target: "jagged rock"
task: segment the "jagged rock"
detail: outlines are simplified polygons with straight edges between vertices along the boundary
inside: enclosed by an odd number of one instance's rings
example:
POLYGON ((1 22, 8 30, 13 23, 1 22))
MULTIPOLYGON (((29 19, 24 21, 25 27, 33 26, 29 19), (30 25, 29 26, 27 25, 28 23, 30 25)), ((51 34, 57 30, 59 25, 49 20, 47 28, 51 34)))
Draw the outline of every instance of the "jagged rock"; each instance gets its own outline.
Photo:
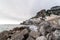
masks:
POLYGON ((48 39, 44 36, 39 36, 41 37, 37 37, 36 40, 46 40, 48 39))
POLYGON ((26 39, 29 40, 36 40, 30 36, 26 39))
POLYGON ((59 29, 60 31, 60 26, 58 25, 53 25, 51 26, 53 31, 54 28, 54 30, 59 29))
POLYGON ((46 13, 46 10, 44 9, 40 11, 39 11, 35 17, 33 18, 44 17, 45 17, 46 13))
POLYGON ((57 31, 53 32, 54 37, 55 35, 55 40, 60 40, 60 30, 55 30, 57 31))
POLYGON ((22 30, 21 32, 19 31, 18 31, 10 37, 12 38, 10 39, 15 40, 21 40, 25 37, 23 36, 28 33, 28 30, 26 29, 22 30))
POLYGON ((34 25, 30 25, 29 28, 31 31, 38 31, 38 26, 34 25))
POLYGON ((34 37, 32 38, 36 38, 39 37, 40 33, 35 31, 31 31, 29 34, 29 36, 34 37))
POLYGON ((51 32, 51 27, 49 22, 45 21, 41 23, 40 26, 39 31, 42 35, 46 35, 47 33, 51 32))
POLYGON ((41 20, 40 18, 35 18, 27 20, 20 24, 29 25, 38 24, 42 21, 41 20))
POLYGON ((55 35, 54 37, 53 33, 49 33, 46 35, 47 39, 48 40, 55 40, 55 35))
POLYGON ((36 24, 37 22, 37 24, 41 22, 40 20, 45 20, 46 18, 44 17, 49 16, 52 14, 56 15, 60 15, 60 6, 55 6, 50 9, 46 11, 45 9, 42 10, 38 12, 36 16, 31 18, 32 19, 27 20, 20 24, 29 25, 36 24))
POLYGON ((38 24, 42 21, 41 20, 40 18, 33 18, 35 19, 31 19, 29 20, 33 22, 33 24, 38 24))
POLYGON ((0 40, 7 40, 8 36, 8 31, 3 31, 5 32, 0 33, 0 40))
POLYGON ((20 24, 25 25, 29 25, 33 24, 33 22, 29 20, 27 20, 22 23, 20 24))
POLYGON ((55 6, 50 9, 52 10, 56 10, 60 9, 60 6, 55 6))
POLYGON ((60 15, 60 6, 55 6, 53 7, 49 10, 47 10, 47 15, 51 15, 52 14, 56 15, 60 15))

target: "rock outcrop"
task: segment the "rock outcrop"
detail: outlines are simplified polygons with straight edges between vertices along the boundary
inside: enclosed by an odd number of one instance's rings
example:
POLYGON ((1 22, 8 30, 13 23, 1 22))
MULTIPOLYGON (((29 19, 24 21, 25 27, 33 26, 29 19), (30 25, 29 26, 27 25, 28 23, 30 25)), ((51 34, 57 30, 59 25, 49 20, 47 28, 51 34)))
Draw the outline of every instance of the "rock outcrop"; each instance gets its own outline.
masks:
POLYGON ((20 27, 17 27, 12 30, 8 31, 4 31, 0 33, 0 40, 60 40, 60 6, 56 6, 54 7, 50 8, 52 9, 46 10, 44 9, 36 13, 38 14, 34 17, 30 18, 30 19, 25 21, 19 25, 27 25, 23 27, 24 26, 20 27))

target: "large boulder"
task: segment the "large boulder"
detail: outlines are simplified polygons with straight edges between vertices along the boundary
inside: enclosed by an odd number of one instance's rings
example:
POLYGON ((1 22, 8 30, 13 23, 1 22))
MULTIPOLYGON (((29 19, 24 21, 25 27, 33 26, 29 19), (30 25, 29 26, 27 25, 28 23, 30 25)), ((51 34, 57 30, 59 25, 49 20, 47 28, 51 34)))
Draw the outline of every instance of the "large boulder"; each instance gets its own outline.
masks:
POLYGON ((44 36, 39 36, 41 37, 37 37, 36 40, 46 40, 48 39, 44 36))
POLYGON ((51 27, 49 22, 47 21, 45 21, 41 23, 40 24, 39 32, 43 35, 45 35, 50 32, 51 32, 51 27))
POLYGON ((29 30, 25 29, 23 30, 20 32, 21 31, 16 31, 16 33, 14 33, 11 37, 12 40, 21 40, 25 37, 23 36, 29 32, 27 31, 29 30))
POLYGON ((3 31, 5 32, 0 33, 0 40, 7 40, 8 36, 9 31, 8 33, 8 31, 3 31))
POLYGON ((40 33, 35 31, 31 31, 29 34, 29 36, 34 37, 32 38, 36 38, 39 37, 40 33))
POLYGON ((55 35, 55 40, 60 40, 60 30, 55 30, 57 31, 53 32, 54 37, 55 35))
POLYGON ((25 40, 36 40, 30 36, 25 40))

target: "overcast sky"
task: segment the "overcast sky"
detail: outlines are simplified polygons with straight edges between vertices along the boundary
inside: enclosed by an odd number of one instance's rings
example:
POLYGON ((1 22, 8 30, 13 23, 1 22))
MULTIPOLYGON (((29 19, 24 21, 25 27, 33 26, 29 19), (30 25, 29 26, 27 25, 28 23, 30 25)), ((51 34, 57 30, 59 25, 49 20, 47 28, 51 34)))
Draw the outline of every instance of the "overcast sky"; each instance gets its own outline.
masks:
POLYGON ((53 6, 59 6, 60 4, 60 0, 0 0, 0 24, 18 24, 23 21, 28 19, 35 15, 36 15, 36 13, 42 9, 48 9, 52 7, 53 6))

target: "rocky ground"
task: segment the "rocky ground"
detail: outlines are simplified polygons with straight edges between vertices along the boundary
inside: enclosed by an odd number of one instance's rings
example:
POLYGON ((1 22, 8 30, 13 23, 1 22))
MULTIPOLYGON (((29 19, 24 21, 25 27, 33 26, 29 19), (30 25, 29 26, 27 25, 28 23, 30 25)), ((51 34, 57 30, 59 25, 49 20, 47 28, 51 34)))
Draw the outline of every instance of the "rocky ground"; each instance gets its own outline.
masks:
POLYGON ((27 20, 22 23, 19 24, 21 25, 25 25, 23 26, 14 28, 13 30, 5 31, 1 32, 0 35, 0 40, 60 40, 60 6, 54 6, 56 7, 52 7, 51 9, 46 10, 44 9, 36 13, 38 14, 36 16, 31 18, 28 20, 27 20))

